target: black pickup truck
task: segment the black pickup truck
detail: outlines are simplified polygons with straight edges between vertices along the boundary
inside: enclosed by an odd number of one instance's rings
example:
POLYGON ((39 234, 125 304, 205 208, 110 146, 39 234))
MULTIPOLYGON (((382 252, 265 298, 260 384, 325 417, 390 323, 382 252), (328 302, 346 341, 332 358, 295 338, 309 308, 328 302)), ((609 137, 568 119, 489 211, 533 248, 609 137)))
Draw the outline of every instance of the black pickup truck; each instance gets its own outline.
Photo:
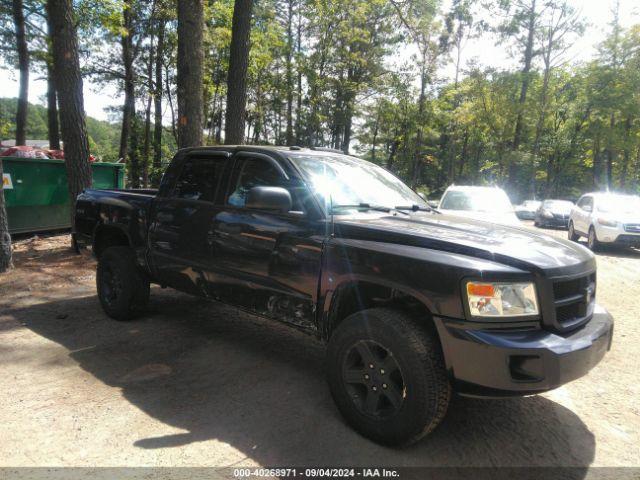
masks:
POLYGON ((347 422, 364 435, 385 444, 409 444, 433 430, 444 417, 452 394, 492 397, 541 393, 582 376, 601 360, 611 345, 613 320, 596 302, 596 262, 592 253, 580 245, 527 230, 441 214, 389 172, 364 160, 334 152, 293 147, 239 147, 192 148, 179 151, 164 175, 159 190, 85 190, 76 203, 75 242, 81 247, 91 246, 98 260, 97 289, 102 308, 112 318, 125 321, 140 313, 148 302, 151 283, 221 301, 292 326, 327 342, 327 377, 333 398, 347 422))

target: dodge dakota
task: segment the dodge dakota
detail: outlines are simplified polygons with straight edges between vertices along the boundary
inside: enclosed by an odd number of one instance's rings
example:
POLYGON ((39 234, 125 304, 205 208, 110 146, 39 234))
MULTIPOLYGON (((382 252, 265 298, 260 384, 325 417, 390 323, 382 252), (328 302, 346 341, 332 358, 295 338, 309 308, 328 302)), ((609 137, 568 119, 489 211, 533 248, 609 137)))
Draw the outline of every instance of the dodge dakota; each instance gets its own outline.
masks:
POLYGON ((508 226, 441 213, 385 169, 361 159, 326 150, 295 147, 224 146, 180 149, 166 170, 158 190, 86 190, 76 199, 74 239, 79 248, 90 247, 97 258, 97 293, 106 315, 123 322, 141 314, 150 297, 150 283, 223 302, 307 332, 327 344, 326 370, 330 391, 344 419, 361 434, 383 444, 406 445, 431 432, 444 418, 452 394, 487 397, 535 394, 550 390, 587 374, 603 357, 612 344, 613 319, 596 301, 597 284, 595 255, 581 245, 516 226, 508 226))

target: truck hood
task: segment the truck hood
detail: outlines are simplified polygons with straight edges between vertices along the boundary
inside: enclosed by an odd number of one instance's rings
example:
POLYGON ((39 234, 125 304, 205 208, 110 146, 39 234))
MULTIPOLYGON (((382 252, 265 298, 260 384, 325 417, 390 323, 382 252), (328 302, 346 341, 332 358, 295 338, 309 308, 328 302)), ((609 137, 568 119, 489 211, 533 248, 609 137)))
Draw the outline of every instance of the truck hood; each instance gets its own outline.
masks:
POLYGON ((522 227, 508 226, 444 214, 440 215, 420 212, 407 215, 377 215, 367 214, 354 217, 335 217, 335 229, 337 238, 344 238, 418 246, 472 256, 487 259, 530 271, 544 271, 547 276, 578 273, 595 269, 595 257, 589 250, 579 244, 537 233, 522 227))

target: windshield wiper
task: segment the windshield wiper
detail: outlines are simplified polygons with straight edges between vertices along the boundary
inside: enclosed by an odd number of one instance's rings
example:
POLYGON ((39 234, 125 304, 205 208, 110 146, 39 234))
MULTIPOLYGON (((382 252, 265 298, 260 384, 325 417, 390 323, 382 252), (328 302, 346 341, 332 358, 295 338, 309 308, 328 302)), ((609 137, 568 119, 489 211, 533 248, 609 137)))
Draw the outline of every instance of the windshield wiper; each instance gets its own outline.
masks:
POLYGON ((388 213, 395 211, 401 213, 405 215, 409 215, 409 214, 397 208, 374 205, 367 203, 360 203, 358 204, 333 205, 331 210, 340 209, 346 209, 351 208, 356 209, 378 211, 388 213))
POLYGON ((427 206, 429 207, 422 207, 416 204, 414 204, 410 206, 398 206, 394 207, 395 209, 399 211, 408 210, 415 212, 420 211, 429 212, 433 212, 439 214, 443 214, 439 210, 433 207, 427 206))

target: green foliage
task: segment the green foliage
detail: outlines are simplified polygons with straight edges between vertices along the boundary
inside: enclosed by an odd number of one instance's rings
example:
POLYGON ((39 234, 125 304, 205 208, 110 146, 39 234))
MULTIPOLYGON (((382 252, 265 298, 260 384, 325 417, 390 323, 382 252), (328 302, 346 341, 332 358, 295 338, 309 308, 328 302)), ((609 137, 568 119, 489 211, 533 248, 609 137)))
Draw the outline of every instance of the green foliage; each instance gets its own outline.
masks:
MULTIPOLYGON (((119 139, 119 126, 89 117, 87 123, 91 153, 105 161, 117 161, 117 146, 119 139)), ((27 139, 48 139, 47 118, 47 109, 39 105, 28 104, 27 139)), ((15 114, 18 101, 14 98, 0 98, 0 125, 5 124, 6 128, 1 139, 13 139, 15 135, 15 114)))
MULTIPOLYGON (((637 192, 640 184, 640 25, 624 30, 615 15, 607 37, 592 60, 583 64, 570 64, 565 53, 577 35, 585 34, 584 23, 566 0, 345 0, 263 0, 254 5, 248 73, 246 143, 328 146, 352 151, 387 168, 428 195, 438 195, 450 182, 504 185, 515 202, 533 195, 575 198, 586 190, 608 188, 637 192), (465 63, 464 44, 490 32, 519 64, 515 69, 505 70, 465 63), (451 61, 456 70, 452 81, 446 83, 438 74, 451 61)), ((135 54, 134 71, 137 116, 130 141, 132 156, 145 163, 145 111, 148 100, 159 90, 170 125, 162 129, 162 159, 165 163, 174 152, 177 102, 175 89, 177 40, 175 2, 168 0, 80 0, 75 3, 86 74, 95 82, 124 86, 122 39, 131 36, 135 54), (163 85, 155 85, 155 72, 149 77, 160 23, 164 28, 164 45, 161 53, 163 85), (127 29, 123 21, 123 8, 130 8, 133 18, 127 29)), ((205 0, 204 68, 205 142, 211 144, 223 142, 227 74, 234 0, 205 0)), ((28 30, 33 69, 45 72, 46 40, 41 0, 23 0, 30 12, 28 30)), ((107 160, 116 160, 121 126, 88 118, 91 152, 107 160)), ((46 109, 29 106, 28 137, 47 138, 46 109)), ((0 126, 10 138, 16 100, 0 100, 0 126)), ((12 15, 0 15, 0 37, 5 45, 12 45, 12 15)), ((1 52, 5 65, 14 65, 15 54, 10 47, 1 52)), ((8 0, 0 0, 0 14, 10 12, 8 0)), ((115 119, 121 114, 120 106, 114 106, 115 119)))

